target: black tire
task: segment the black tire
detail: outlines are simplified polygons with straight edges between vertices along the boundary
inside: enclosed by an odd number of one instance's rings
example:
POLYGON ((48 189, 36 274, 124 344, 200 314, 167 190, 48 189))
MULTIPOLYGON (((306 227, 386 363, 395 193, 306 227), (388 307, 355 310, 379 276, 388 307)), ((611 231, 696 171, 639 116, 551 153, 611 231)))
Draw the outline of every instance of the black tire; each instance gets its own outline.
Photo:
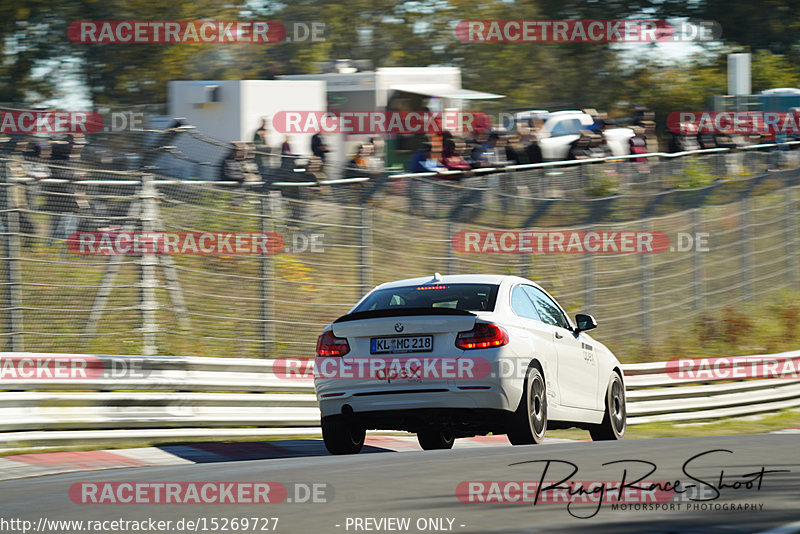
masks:
POLYGON ((436 428, 422 430, 416 434, 419 444, 423 450, 431 450, 452 449, 455 439, 455 438, 452 432, 446 431, 436 428))
POLYGON ((592 440, 596 441, 615 440, 623 439, 626 428, 626 414, 625 391, 624 385, 620 376, 615 371, 610 379, 608 387, 606 391, 605 412, 603 420, 600 424, 590 425, 589 429, 592 440))
POLYGON ((537 368, 531 368, 525 381, 522 398, 516 411, 511 418, 507 430, 508 441, 513 445, 539 444, 543 441, 547 425, 547 404, 545 384, 542 374, 537 368))
POLYGON ((321 424, 324 443, 328 451, 332 454, 336 455, 355 454, 359 453, 363 446, 366 432, 364 427, 353 419, 341 417, 328 417, 322 419, 321 424))

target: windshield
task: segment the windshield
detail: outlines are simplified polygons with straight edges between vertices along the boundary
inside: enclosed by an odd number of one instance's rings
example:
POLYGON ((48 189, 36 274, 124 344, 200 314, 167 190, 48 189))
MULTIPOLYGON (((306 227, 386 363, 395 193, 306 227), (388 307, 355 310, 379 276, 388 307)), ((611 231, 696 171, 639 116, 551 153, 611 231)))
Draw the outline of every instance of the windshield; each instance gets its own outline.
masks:
POLYGON ((490 311, 494 309, 498 289, 498 285, 488 284, 425 284, 427 285, 406 286, 376 290, 360 303, 352 312, 357 312, 403 308, 447 308, 468 311, 490 311))

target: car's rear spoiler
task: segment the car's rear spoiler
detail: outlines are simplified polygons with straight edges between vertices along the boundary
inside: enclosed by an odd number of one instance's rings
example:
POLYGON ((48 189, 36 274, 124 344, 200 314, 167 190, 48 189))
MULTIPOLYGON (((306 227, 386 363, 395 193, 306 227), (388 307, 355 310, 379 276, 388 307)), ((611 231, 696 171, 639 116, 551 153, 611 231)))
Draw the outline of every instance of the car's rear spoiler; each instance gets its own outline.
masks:
POLYGON ((337 323, 365 319, 389 317, 414 316, 427 315, 444 315, 467 316, 475 316, 475 314, 468 311, 450 308, 437 308, 427 307, 425 308, 403 308, 363 311, 361 312, 354 312, 340 317, 332 322, 337 323))

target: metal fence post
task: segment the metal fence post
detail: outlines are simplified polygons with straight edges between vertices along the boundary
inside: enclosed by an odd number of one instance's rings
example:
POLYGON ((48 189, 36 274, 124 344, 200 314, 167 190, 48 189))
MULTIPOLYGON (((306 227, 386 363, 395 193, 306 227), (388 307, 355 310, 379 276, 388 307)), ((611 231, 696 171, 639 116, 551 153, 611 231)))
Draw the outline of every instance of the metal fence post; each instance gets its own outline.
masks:
POLYGON ((358 296, 359 299, 373 287, 372 278, 372 214, 371 209, 364 204, 359 211, 360 243, 359 252, 360 280, 361 292, 358 296))
POLYGON ((726 176, 726 159, 727 153, 723 153, 721 154, 713 154, 712 156, 714 160, 714 173, 717 178, 726 176))
MULTIPOLYGON (((641 257, 641 324, 644 334, 650 330, 651 322, 652 269, 650 255, 642 252, 641 257)), ((651 225, 649 221, 644 222, 644 231, 650 231, 651 225)))
MULTIPOLYGON (((158 330, 156 315, 158 307, 155 294, 157 283, 155 272, 158 261, 156 256, 151 253, 144 253, 140 259, 140 269, 141 275, 140 280, 141 300, 140 305, 141 311, 143 342, 142 353, 146 356, 151 356, 157 353, 156 335, 158 330)), ((155 231, 156 215, 156 203, 157 193, 151 176, 143 173, 141 194, 142 202, 142 231, 146 234, 155 231)))
POLYGON ((531 274, 531 266, 532 254, 526 253, 522 253, 518 255, 519 257, 519 276, 526 278, 530 278, 531 274))
POLYGON ((583 263, 584 293, 584 302, 583 306, 587 313, 591 314, 591 310, 593 305, 593 287, 594 283, 593 276, 593 255, 591 252, 587 252, 584 257, 583 263))
MULTIPOLYGON (((702 256, 702 252, 695 247, 693 255, 693 278, 694 300, 694 310, 699 313, 705 309, 705 288, 702 256)), ((695 242, 702 228, 702 208, 696 208, 692 210, 692 227, 694 234, 695 242)))
POLYGON ((590 183, 591 175, 585 171, 585 166, 583 163, 579 163, 578 168, 577 166, 578 172, 578 178, 577 182, 584 191, 593 184, 590 183))
MULTIPOLYGON (((109 257, 107 264, 106 270, 90 311, 83 334, 84 344, 86 346, 96 334, 104 310, 109 297, 114 287, 114 282, 120 269, 122 262, 122 256, 118 255, 114 255, 109 257)), ((123 227, 121 232, 130 232, 135 230, 135 224, 132 220, 141 218, 141 199, 137 199, 130 204, 126 217, 127 221, 123 227)))
POLYGON ((787 192, 784 212, 785 216, 785 251, 787 262, 787 278, 790 283, 798 283, 798 268, 797 231, 799 230, 797 222, 797 216, 795 212, 796 197, 796 188, 789 188, 787 192))
POLYGON ((458 230, 458 225, 449 218, 447 219, 446 230, 447 238, 445 243, 446 249, 445 253, 446 261, 445 270, 446 274, 458 274, 458 260, 452 245, 452 238, 458 230))
MULTIPOLYGON (((6 282, 7 326, 9 337, 8 348, 14 352, 20 352, 24 350, 23 334, 23 317, 20 286, 21 282, 21 274, 19 262, 20 254, 19 216, 14 189, 15 185, 11 180, 7 161, 2 166, 2 178, 0 178, 0 208, 6 214, 4 223, 5 244, 4 251, 6 259, 6 282)), ((0 223, 4 222, 0 218, 0 223)))
POLYGON ((753 246, 753 234, 750 220, 751 200, 749 196, 745 196, 742 201, 741 208, 741 233, 742 244, 741 267, 742 296, 745 301, 750 301, 752 298, 751 278, 753 246))
MULTIPOLYGON (((274 264, 271 256, 263 253, 260 257, 261 299, 261 337, 263 345, 263 354, 265 358, 270 357, 274 347, 273 305, 275 292, 274 283, 274 264)), ((273 216, 275 212, 273 208, 274 196, 270 193, 260 195, 260 231, 268 235, 275 230, 273 216)))

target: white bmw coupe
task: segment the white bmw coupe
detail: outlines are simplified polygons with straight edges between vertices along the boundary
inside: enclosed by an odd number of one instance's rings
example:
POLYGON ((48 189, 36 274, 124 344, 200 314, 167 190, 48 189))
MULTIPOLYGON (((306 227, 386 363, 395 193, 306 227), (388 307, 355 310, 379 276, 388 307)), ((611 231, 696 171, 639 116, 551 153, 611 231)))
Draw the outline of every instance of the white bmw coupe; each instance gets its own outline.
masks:
POLYGON ((521 277, 494 275, 440 275, 434 277, 409 279, 382 284, 369 292, 349 312, 326 327, 318 339, 315 362, 315 389, 321 410, 323 439, 332 454, 352 454, 361 451, 367 429, 403 430, 415 433, 423 450, 452 448, 455 438, 489 434, 506 434, 513 445, 542 443, 548 425, 552 429, 575 427, 587 429, 594 440, 622 439, 626 428, 624 374, 614 353, 585 333, 598 325, 591 315, 577 314, 573 323, 558 303, 537 284, 521 277))

